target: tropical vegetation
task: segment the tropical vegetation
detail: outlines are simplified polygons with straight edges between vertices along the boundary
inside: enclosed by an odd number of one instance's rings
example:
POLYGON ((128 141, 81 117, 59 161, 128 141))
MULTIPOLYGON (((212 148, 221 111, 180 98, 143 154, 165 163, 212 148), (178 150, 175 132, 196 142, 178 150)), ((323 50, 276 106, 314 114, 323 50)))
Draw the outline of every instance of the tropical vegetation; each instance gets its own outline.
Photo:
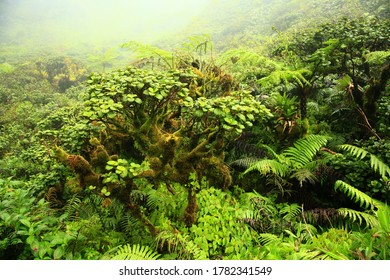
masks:
POLYGON ((178 42, 168 40, 152 45, 131 41, 122 43, 120 55, 110 48, 100 54, 70 55, 23 54, 9 46, 0 46, 0 259, 208 260, 277 259, 313 260, 390 259, 390 75, 390 15, 387 1, 252 1, 221 1, 217 16, 210 9, 204 22, 193 22, 186 30, 185 35, 205 25, 208 35, 178 36, 178 42), (231 21, 222 28, 217 21, 230 16, 231 21), (131 53, 131 59, 123 58, 123 53, 131 53))

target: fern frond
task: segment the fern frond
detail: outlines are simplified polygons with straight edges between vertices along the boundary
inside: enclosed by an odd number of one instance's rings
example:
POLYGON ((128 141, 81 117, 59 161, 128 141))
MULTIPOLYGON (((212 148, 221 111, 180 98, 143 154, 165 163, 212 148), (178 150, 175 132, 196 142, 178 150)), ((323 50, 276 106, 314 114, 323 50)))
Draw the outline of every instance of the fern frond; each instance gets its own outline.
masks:
POLYGON ((269 75, 267 77, 261 78, 258 82, 261 86, 268 87, 277 85, 282 84, 288 84, 292 82, 296 82, 299 86, 310 85, 310 82, 303 76, 307 72, 303 69, 297 70, 283 69, 279 69, 274 71, 269 75))
POLYGON ((313 157, 318 153, 321 148, 327 144, 329 137, 321 135, 311 135, 305 138, 297 140, 292 147, 287 148, 282 154, 289 158, 296 168, 301 168, 313 160, 313 157))
POLYGON ((321 248, 317 249, 322 252, 328 256, 333 260, 347 260, 351 259, 349 257, 344 255, 345 254, 330 252, 332 251, 325 250, 321 248))
POLYGON ((378 221, 376 217, 368 213, 367 213, 346 208, 341 208, 337 210, 339 214, 349 219, 353 222, 358 222, 360 226, 361 225, 362 225, 364 221, 368 226, 373 227, 375 227, 378 223, 378 221))
POLYGON ((147 193, 143 190, 132 190, 130 194, 130 197, 135 201, 143 201, 147 199, 147 193))
POLYGON ((270 173, 273 173, 282 177, 286 176, 289 171, 289 169, 286 165, 279 162, 275 160, 268 159, 265 159, 258 161, 251 165, 244 173, 245 174, 253 170, 255 170, 259 171, 262 175, 266 175, 270 173))
POLYGON ((363 192, 348 184, 338 179, 335 183, 335 190, 339 189, 343 192, 354 201, 360 204, 361 207, 373 209, 376 205, 376 204, 375 200, 363 192))
POLYGON ((151 57, 160 59, 165 62, 166 65, 170 68, 174 68, 174 57, 172 53, 168 51, 159 48, 151 45, 145 44, 135 41, 129 41, 128 43, 122 44, 121 48, 127 48, 132 51, 136 52, 138 54, 138 58, 142 59, 147 58, 151 58, 151 57))
POLYGON ((267 246, 274 242, 280 242, 282 241, 281 237, 278 236, 274 234, 268 233, 260 233, 259 236, 259 241, 262 245, 267 246))
POLYGON ((389 176, 390 176, 390 169, 388 165, 387 165, 374 155, 372 154, 370 154, 370 165, 371 167, 374 171, 379 173, 381 177, 386 178, 389 176))
POLYGON ((278 161, 282 161, 283 159, 283 157, 277 154, 270 146, 262 144, 259 145, 260 148, 265 150, 268 153, 273 156, 273 158, 277 159, 278 161))
POLYGON ((378 206, 377 217, 378 217, 378 221, 383 232, 387 234, 390 234, 390 207, 386 204, 378 206))
POLYGON ((313 185, 317 180, 316 176, 308 169, 305 168, 299 169, 292 174, 290 178, 294 178, 298 180, 301 187, 303 186, 303 183, 307 182, 313 185))
POLYGON ((337 82, 336 87, 338 90, 343 91, 351 84, 351 77, 348 75, 344 75, 344 76, 340 78, 337 82))
POLYGON ((390 50, 386 50, 388 51, 377 51, 371 52, 367 54, 366 55, 367 62, 372 65, 379 65, 383 64, 386 60, 390 58, 390 50))
POLYGON ((260 158, 266 157, 267 155, 266 151, 264 149, 260 148, 255 144, 247 143, 246 141, 242 140, 237 140, 235 143, 234 148, 235 146, 235 151, 239 152, 240 155, 244 155, 249 156, 260 158))
POLYGON ((229 165, 229 166, 234 167, 243 168, 247 169, 248 168, 253 164, 257 162, 260 159, 252 157, 251 157, 247 157, 245 158, 239 159, 232 161, 229 165))
POLYGON ((339 145, 338 147, 350 153, 354 156, 359 159, 364 159, 368 154, 370 157, 370 165, 373 170, 374 171, 378 173, 381 177, 386 178, 390 175, 390 167, 382 161, 379 158, 365 150, 365 149, 348 144, 342 144, 344 145, 339 145))
POLYGON ((365 158, 368 153, 367 151, 362 148, 354 146, 354 145, 347 144, 343 144, 338 146, 339 148, 346 151, 350 153, 354 156, 360 159, 361 159, 365 158))
POLYGON ((275 174, 268 174, 266 177, 266 183, 267 185, 276 186, 279 190, 282 196, 284 196, 285 193, 290 194, 291 194, 291 190, 289 188, 293 185, 289 181, 275 174))
POLYGON ((308 223, 312 223, 317 225, 332 224, 333 221, 338 221, 340 218, 340 214, 337 209, 333 208, 314 208, 316 209, 311 209, 304 212, 304 217, 308 223))
POLYGON ((155 209, 160 205, 163 204, 164 197, 160 194, 162 193, 154 189, 153 189, 149 191, 148 190, 148 195, 146 204, 149 208, 154 210, 155 209))
POLYGON ((284 220, 290 221, 295 217, 296 217, 301 214, 302 207, 295 203, 284 206, 280 210, 280 214, 282 214, 284 220))
POLYGON ((275 202, 269 197, 263 196, 255 191, 251 191, 253 192, 248 192, 242 195, 241 198, 241 203, 244 205, 245 201, 249 201, 252 207, 256 209, 261 209, 265 207, 269 213, 277 213, 277 209, 275 207, 275 202))
POLYGON ((276 68, 276 62, 273 61, 263 56, 260 56, 258 52, 255 52, 251 50, 240 48, 242 49, 231 49, 225 52, 218 57, 218 62, 225 63, 233 58, 237 59, 238 60, 231 63, 235 64, 239 64, 245 66, 258 66, 260 65, 265 68, 267 67, 270 68, 270 66, 274 68, 276 68))
POLYGON ((77 214, 80 208, 81 202, 81 201, 77 194, 76 194, 71 197, 71 198, 67 200, 67 204, 63 207, 64 213, 61 215, 60 220, 70 221, 76 219, 77 214))
POLYGON ((159 254, 151 249, 147 246, 142 246, 138 244, 135 244, 131 246, 130 244, 126 244, 126 245, 118 247, 115 254, 111 259, 114 260, 157 260, 160 256, 159 254))
POLYGON ((119 229, 119 230, 123 232, 129 237, 134 233, 134 229, 141 227, 139 220, 137 219, 128 212, 126 212, 121 218, 118 223, 119 229))
POLYGON ((188 235, 179 232, 175 232, 167 230, 162 230, 157 236, 155 240, 157 245, 162 248, 165 246, 170 253, 174 252, 178 254, 179 259, 205 260, 208 259, 208 252, 204 251, 191 240, 192 239, 188 240, 188 235))

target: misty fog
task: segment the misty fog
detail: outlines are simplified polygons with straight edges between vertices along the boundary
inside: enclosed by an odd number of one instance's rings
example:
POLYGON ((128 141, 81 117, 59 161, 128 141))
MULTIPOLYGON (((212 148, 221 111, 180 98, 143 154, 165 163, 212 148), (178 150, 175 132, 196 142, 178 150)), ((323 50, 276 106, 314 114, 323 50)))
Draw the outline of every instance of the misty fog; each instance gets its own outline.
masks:
POLYGON ((209 4, 211 0, 166 0, 160 1, 146 0, 23 0, 0 0, 0 36, 2 44, 27 45, 31 47, 37 47, 66 49, 82 45, 89 46, 94 45, 115 46, 131 40, 135 40, 149 43, 180 31, 209 4))

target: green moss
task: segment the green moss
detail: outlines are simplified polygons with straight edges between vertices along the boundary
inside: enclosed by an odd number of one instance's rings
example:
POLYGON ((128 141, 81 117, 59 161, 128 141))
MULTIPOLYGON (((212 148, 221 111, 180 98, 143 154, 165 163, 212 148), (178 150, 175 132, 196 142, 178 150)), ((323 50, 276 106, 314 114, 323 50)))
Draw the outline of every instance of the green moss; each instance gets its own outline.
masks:
POLYGON ((57 146, 55 146, 54 149, 55 158, 61 162, 62 163, 66 165, 68 165, 69 154, 67 153, 61 148, 57 146))

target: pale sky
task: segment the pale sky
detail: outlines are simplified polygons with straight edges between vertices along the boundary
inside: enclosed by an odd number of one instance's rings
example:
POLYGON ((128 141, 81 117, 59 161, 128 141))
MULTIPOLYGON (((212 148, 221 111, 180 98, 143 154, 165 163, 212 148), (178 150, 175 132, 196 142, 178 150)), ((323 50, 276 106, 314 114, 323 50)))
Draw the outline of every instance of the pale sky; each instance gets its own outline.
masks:
POLYGON ((19 39, 31 38, 32 43, 39 42, 44 44, 68 42, 91 42, 118 41, 123 43, 130 40, 151 41, 179 31, 195 17, 199 15, 212 0, 15 0, 3 0, 7 3, 0 13, 7 13, 8 22, 7 29, 14 38, 19 39))

